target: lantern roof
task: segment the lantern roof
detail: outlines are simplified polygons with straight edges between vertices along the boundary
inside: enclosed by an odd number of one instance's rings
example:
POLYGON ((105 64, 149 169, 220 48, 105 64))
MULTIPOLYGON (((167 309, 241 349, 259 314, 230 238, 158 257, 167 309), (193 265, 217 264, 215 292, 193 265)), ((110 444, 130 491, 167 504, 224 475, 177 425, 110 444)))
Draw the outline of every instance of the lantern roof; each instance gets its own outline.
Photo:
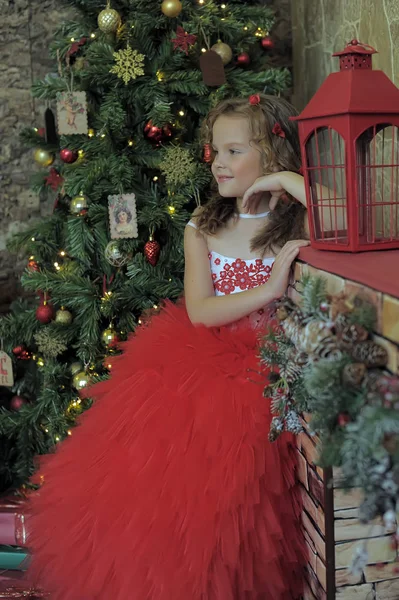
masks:
POLYGON ((345 49, 332 55, 340 57, 340 71, 329 75, 298 117, 293 118, 293 120, 305 120, 319 117, 361 113, 362 114, 388 114, 399 114, 399 90, 382 70, 372 70, 371 55, 377 51, 370 46, 360 43, 356 40, 352 40, 345 49))

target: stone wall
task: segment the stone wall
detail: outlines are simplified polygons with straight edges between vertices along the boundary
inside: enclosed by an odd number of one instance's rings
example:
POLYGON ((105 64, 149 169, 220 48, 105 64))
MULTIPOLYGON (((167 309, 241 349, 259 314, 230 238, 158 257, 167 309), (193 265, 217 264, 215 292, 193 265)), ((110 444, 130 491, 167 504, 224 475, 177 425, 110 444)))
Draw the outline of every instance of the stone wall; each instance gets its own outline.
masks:
MULTIPOLYGON (((339 469, 322 470, 317 465, 317 436, 310 436, 308 426, 310 415, 303 414, 304 433, 297 436, 298 460, 298 478, 300 482, 303 502, 302 522, 304 535, 308 550, 308 559, 304 600, 399 600, 399 586, 398 551, 391 546, 391 537, 396 529, 386 530, 380 517, 367 524, 359 522, 358 512, 362 499, 361 489, 353 488, 349 491, 341 488, 339 469), (355 549, 367 541, 368 560, 363 572, 356 576, 349 571, 355 549)), ((305 274, 321 276, 326 280, 328 293, 334 295, 341 293, 362 295, 375 305, 378 318, 373 338, 387 349, 389 359, 388 368, 394 374, 399 374, 399 299, 358 282, 312 266, 298 260, 295 267, 295 281, 299 282, 305 274)), ((291 296, 294 301, 300 301, 300 295, 292 288, 291 296)), ((392 259, 394 265, 398 258, 396 253, 392 259)))
POLYGON ((298 109, 302 109, 313 95, 329 73, 338 70, 338 59, 330 57, 333 52, 343 49, 348 41, 354 38, 371 45, 380 53, 373 57, 373 66, 384 71, 398 86, 399 82, 399 4, 397 0, 291 0, 293 38, 294 102, 298 109))
POLYGON ((23 267, 16 257, 6 251, 6 239, 9 235, 26 227, 34 220, 48 214, 50 207, 40 201, 39 197, 29 190, 29 180, 34 167, 31 151, 27 151, 20 143, 19 132, 25 126, 43 126, 44 104, 31 97, 30 88, 34 80, 41 78, 48 72, 54 70, 54 65, 48 55, 48 45, 54 34, 54 29, 69 15, 60 0, 7 0, 2 3, 2 18, 0 24, 0 53, 2 58, 0 66, 0 133, 1 137, 0 156, 0 313, 19 292, 18 275, 23 267))

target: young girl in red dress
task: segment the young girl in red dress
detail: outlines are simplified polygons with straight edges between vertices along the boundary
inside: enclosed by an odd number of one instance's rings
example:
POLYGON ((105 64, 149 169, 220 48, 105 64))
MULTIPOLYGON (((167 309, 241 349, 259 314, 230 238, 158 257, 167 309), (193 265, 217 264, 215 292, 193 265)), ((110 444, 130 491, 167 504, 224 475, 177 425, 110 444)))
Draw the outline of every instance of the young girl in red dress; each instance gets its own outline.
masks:
POLYGON ((286 292, 290 268, 301 247, 309 243, 304 238, 305 197, 296 124, 288 118, 296 113, 285 100, 265 95, 254 95, 249 98, 226 100, 210 112, 203 129, 213 149, 212 171, 219 192, 206 205, 195 212, 185 231, 185 301, 176 305, 166 302, 161 312, 126 341, 123 354, 115 360, 112 378, 91 388, 87 393, 96 400, 73 433, 41 466, 45 483, 31 501, 29 542, 33 556, 31 574, 35 582, 51 593, 51 600, 289 600, 301 597, 304 550, 299 524, 300 507, 295 480, 295 455, 292 436, 284 433, 275 443, 269 443, 270 403, 262 394, 268 373, 259 366, 256 341, 267 323, 267 306, 286 292))

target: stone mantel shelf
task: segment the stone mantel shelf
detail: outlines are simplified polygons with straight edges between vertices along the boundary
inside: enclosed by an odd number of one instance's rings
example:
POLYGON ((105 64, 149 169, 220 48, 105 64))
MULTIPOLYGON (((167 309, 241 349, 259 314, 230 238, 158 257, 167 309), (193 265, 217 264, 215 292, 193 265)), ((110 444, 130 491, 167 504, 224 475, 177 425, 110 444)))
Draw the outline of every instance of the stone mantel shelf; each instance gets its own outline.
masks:
POLYGON ((399 298, 399 250, 374 251, 358 253, 353 253, 326 251, 316 250, 310 247, 302 248, 298 258, 300 261, 320 270, 329 272, 344 278, 366 286, 380 292, 399 298))

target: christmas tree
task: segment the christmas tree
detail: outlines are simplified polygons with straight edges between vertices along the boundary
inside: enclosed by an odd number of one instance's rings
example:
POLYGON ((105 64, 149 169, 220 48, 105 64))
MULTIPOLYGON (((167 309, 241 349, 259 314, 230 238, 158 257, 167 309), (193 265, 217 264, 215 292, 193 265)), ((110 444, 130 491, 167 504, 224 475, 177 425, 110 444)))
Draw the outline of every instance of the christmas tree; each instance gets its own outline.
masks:
POLYGON ((207 111, 225 96, 247 96, 258 91, 281 93, 289 84, 289 71, 269 66, 277 62, 270 33, 273 23, 273 11, 256 1, 184 0, 116 0, 105 6, 94 0, 74 0, 81 18, 61 25, 49 50, 58 71, 33 84, 33 95, 46 101, 45 128, 25 129, 22 135, 23 142, 34 150, 34 158, 41 167, 33 177, 33 189, 55 204, 52 216, 10 239, 9 250, 26 254, 28 265, 21 279, 29 299, 18 300, 0 325, 4 351, 11 357, 12 365, 4 363, 0 414, 1 490, 22 485, 34 471, 34 456, 50 452, 53 446, 71 434, 78 414, 90 407, 90 400, 81 399, 78 391, 93 381, 108 377, 120 342, 157 308, 163 299, 177 300, 183 290, 183 231, 193 209, 206 198, 210 182, 210 149, 201 146, 200 123, 207 111))

